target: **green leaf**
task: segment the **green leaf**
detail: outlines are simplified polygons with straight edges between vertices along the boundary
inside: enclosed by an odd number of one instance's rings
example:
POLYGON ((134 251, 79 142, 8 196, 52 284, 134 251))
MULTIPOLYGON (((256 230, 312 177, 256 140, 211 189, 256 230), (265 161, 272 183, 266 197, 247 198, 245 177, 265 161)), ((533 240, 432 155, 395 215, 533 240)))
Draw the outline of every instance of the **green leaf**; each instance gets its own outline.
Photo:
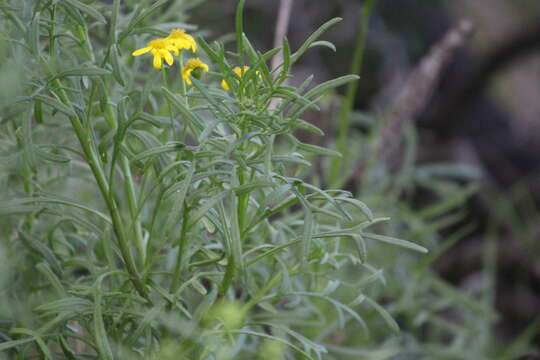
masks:
POLYGON ((362 237, 369 239, 384 242, 406 248, 423 253, 427 253, 429 251, 424 247, 419 245, 408 241, 387 236, 375 234, 367 233, 362 233, 362 237))
MULTIPOLYGON (((195 112, 187 108, 185 104, 181 101, 171 92, 167 88, 163 87, 161 89, 167 99, 172 105, 178 109, 185 118, 189 120, 188 122, 191 129, 198 138, 202 132, 205 128, 203 121, 199 118, 195 112)), ((186 121, 183 122, 186 123, 186 121)))
POLYGON ((40 263, 36 265, 36 267, 49 281, 58 294, 62 296, 66 294, 66 292, 59 279, 58 278, 51 269, 47 263, 43 262, 40 263))
POLYGON ((292 126, 309 132, 316 135, 320 136, 324 136, 326 134, 320 128, 304 120, 300 119, 295 119, 291 124, 292 126))
POLYGON ((270 250, 250 260, 246 263, 246 266, 249 266, 258 262, 262 260, 267 257, 271 256, 280 251, 284 250, 289 247, 296 244, 300 243, 303 239, 298 239, 273 248, 270 250))
POLYGON ((171 143, 155 147, 144 151, 136 155, 129 160, 132 162, 140 161, 149 157, 153 157, 164 153, 171 152, 175 152, 182 151, 185 147, 184 143, 177 142, 173 142, 175 143, 171 143))
POLYGON ((276 155, 272 156, 272 161, 274 162, 278 162, 291 163, 304 165, 305 166, 310 168, 311 164, 309 161, 305 160, 301 154, 295 153, 297 154, 285 155, 276 155))
POLYGON ((312 99, 317 97, 321 95, 330 89, 338 87, 353 81, 359 80, 359 76, 355 75, 346 75, 335 79, 330 80, 318 85, 306 93, 304 97, 308 99, 312 99))
MULTIPOLYGON (((242 244, 240 224, 238 214, 239 203, 241 200, 238 196, 231 192, 231 196, 230 227, 230 232, 232 249, 232 254, 233 260, 235 265, 239 271, 239 276, 243 276, 245 272, 245 266, 242 255, 242 244)), ((231 173, 236 177, 236 169, 232 168, 231 173)), ((231 182, 234 184, 238 184, 238 180, 235 179, 231 182)), ((227 226, 224 222, 222 226, 227 226)))
POLYGON ((227 190, 209 198, 204 202, 202 204, 197 210, 190 215, 187 227, 189 229, 199 222, 200 219, 212 208, 217 204, 230 193, 230 190, 227 190))
POLYGON ((226 119, 233 113, 221 102, 216 101, 216 98, 209 93, 202 82, 194 78, 192 80, 193 84, 209 102, 213 109, 215 109, 221 118, 226 119))
POLYGON ((104 24, 107 22, 106 20, 100 12, 93 7, 85 4, 80 1, 76 0, 64 0, 62 1, 76 8, 87 15, 104 24))
POLYGON ((333 18, 319 27, 301 46, 291 57, 291 64, 294 64, 324 32, 329 28, 343 19, 339 18, 333 18))
POLYGON ((71 117, 76 117, 76 115, 72 108, 67 106, 55 99, 51 97, 45 95, 39 94, 33 95, 33 99, 50 106, 55 109, 55 110, 64 114, 71 117))
POLYGON ((235 23, 236 37, 237 49, 238 63, 241 68, 244 64, 244 54, 243 23, 243 9, 245 4, 245 0, 239 0, 236 10, 235 23))
POLYGON ((48 303, 40 305, 33 310, 44 315, 51 315, 59 313, 69 313, 80 314, 86 311, 91 308, 93 304, 90 300, 72 296, 68 296, 61 299, 52 301, 48 303))
POLYGON ((38 124, 42 124, 43 122, 42 105, 40 101, 34 100, 34 116, 38 124))
POLYGON ((197 42, 206 53, 211 60, 216 63, 220 63, 220 59, 221 60, 219 56, 203 38, 197 37, 197 42))
POLYGON ((121 0, 113 0, 113 5, 111 13, 111 18, 109 32, 109 46, 112 46, 117 43, 117 31, 118 17, 120 13, 120 8, 121 0))
MULTIPOLYGON (((192 163, 191 167, 187 173, 183 181, 178 186, 174 186, 174 201, 173 206, 167 215, 164 227, 165 229, 169 229, 174 223, 178 222, 180 217, 183 215, 183 211, 185 211, 185 207, 184 202, 189 189, 192 182, 193 175, 195 172, 196 167, 195 163, 192 163)), ((168 194, 166 192, 164 196, 165 198, 168 194)))
POLYGON ((400 331, 399 325, 397 323, 387 310, 376 302, 370 298, 362 294, 348 306, 353 306, 357 304, 360 304, 365 301, 367 303, 376 310, 387 324, 390 329, 395 335, 399 335, 400 331))
POLYGON ((121 86, 125 86, 125 82, 124 77, 122 72, 122 68, 120 64, 119 59, 118 49, 116 45, 112 45, 114 46, 111 46, 111 63, 113 70, 113 75, 116 80, 121 86))
POLYGON ((89 207, 83 204, 77 203, 72 200, 55 196, 57 197, 47 196, 38 196, 40 197, 22 198, 8 201, 0 205, 0 214, 10 214, 10 212, 22 205, 47 204, 55 204, 68 206, 80 209, 95 215, 108 223, 112 223, 109 217, 101 212, 95 209, 89 207))
POLYGON ((103 321, 102 300, 103 295, 101 287, 101 284, 104 278, 111 273, 104 273, 99 276, 95 283, 93 290, 94 303, 93 320, 93 329, 96 346, 101 359, 108 360, 113 360, 114 358, 109 342, 107 330, 103 321))
POLYGON ((245 51, 248 55, 251 64, 253 64, 258 61, 259 57, 258 58, 257 53, 251 43, 247 37, 245 33, 242 33, 242 38, 244 43, 245 51))
POLYGON ((319 46, 326 47, 336 52, 337 50, 334 44, 328 41, 315 41, 308 47, 311 48, 319 46))
POLYGON ((64 77, 79 76, 100 76, 112 74, 110 70, 105 69, 94 66, 88 66, 86 67, 82 67, 69 69, 61 72, 53 77, 50 81, 60 78, 64 77))
POLYGON ((38 332, 29 329, 23 328, 14 328, 9 331, 13 334, 21 334, 29 336, 36 342, 37 346, 43 357, 43 359, 49 360, 53 360, 52 354, 42 337, 38 332))
POLYGON ((374 217, 372 212, 367 205, 363 202, 359 200, 352 198, 338 197, 334 200, 345 202, 351 204, 357 208, 371 221, 373 221, 374 217))
POLYGON ((147 9, 143 11, 141 5, 137 10, 133 16, 128 24, 127 28, 122 32, 118 38, 118 43, 122 42, 125 38, 131 34, 136 26, 146 18, 148 17, 160 7, 170 1, 168 0, 158 0, 151 6, 147 9))
POLYGON ((302 143, 299 142, 297 146, 299 150, 300 150, 318 155, 336 157, 341 157, 340 153, 334 150, 329 149, 319 146, 310 144, 302 143))
POLYGON ((40 20, 40 12, 36 12, 27 30, 28 44, 33 54, 36 58, 39 57, 39 46, 40 28, 39 24, 40 20))
POLYGON ((140 320, 138 325, 136 329, 130 333, 128 338, 127 343, 132 344, 136 343, 138 339, 142 336, 145 330, 150 327, 155 320, 161 315, 164 310, 162 306, 158 306, 151 309, 146 312, 142 320, 140 320))
POLYGON ((253 191, 257 189, 264 188, 273 187, 277 186, 276 184, 270 181, 266 180, 255 180, 255 181, 239 186, 233 189, 235 193, 237 196, 246 195, 253 191))
POLYGON ((311 356, 298 347, 294 345, 288 341, 275 336, 269 335, 265 333, 261 333, 249 330, 239 330, 229 329, 227 330, 212 330, 205 333, 208 335, 217 335, 230 336, 230 334, 241 334, 254 336, 263 338, 275 341, 286 345, 290 347, 307 359, 314 360, 311 356))
POLYGON ((295 291, 289 294, 292 295, 296 295, 314 297, 320 298, 325 300, 331 303, 335 308, 338 314, 338 320, 341 328, 343 328, 345 324, 344 316, 343 315, 343 311, 347 313, 353 317, 361 326, 367 333, 368 328, 365 322, 360 315, 348 306, 328 296, 318 293, 311 292, 295 291))
POLYGON ((259 325, 264 325, 272 327, 278 329, 298 341, 303 345, 305 352, 311 354, 312 351, 316 353, 318 359, 322 359, 322 354, 328 353, 325 347, 312 341, 306 337, 295 331, 291 329, 287 326, 282 325, 273 323, 256 323, 259 325))
POLYGON ((286 37, 284 37, 282 43, 282 50, 283 62, 281 72, 279 76, 279 79, 278 84, 280 84, 284 82, 287 78, 288 77, 291 64, 291 59, 290 46, 288 41, 286 37))
POLYGON ((45 244, 33 236, 20 232, 19 234, 19 238, 24 245, 41 256, 53 269, 55 273, 60 274, 62 270, 61 262, 51 249, 45 244))
POLYGON ((77 360, 76 354, 75 353, 71 348, 63 335, 59 337, 61 347, 64 354, 68 360, 77 360))
POLYGON ((17 346, 29 343, 30 342, 34 341, 34 339, 32 338, 27 338, 23 339, 7 341, 0 343, 0 352, 3 352, 17 346))

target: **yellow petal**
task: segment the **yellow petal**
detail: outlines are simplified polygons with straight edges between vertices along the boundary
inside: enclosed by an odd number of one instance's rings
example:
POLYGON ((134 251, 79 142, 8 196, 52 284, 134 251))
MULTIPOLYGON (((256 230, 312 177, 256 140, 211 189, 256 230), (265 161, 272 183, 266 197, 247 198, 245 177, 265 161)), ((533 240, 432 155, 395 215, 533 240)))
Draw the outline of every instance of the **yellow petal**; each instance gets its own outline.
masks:
POLYGON ((240 77, 244 75, 243 74, 249 70, 251 68, 248 66, 243 66, 243 68, 241 68, 237 66, 237 67, 234 68, 233 71, 235 73, 240 77))
POLYGON ((153 64, 154 68, 159 69, 161 69, 162 65, 162 59, 160 55, 159 54, 155 54, 153 60, 153 64))
POLYGON ((151 47, 147 47, 136 50, 132 54, 132 56, 138 56, 146 53, 153 49, 149 48, 151 47))
POLYGON ((192 69, 186 69, 186 71, 182 73, 183 78, 188 85, 192 85, 192 82, 190 76, 192 71, 190 70, 192 69))
POLYGON ((230 89, 227 82, 224 80, 222 80, 221 85, 224 90, 230 90, 230 89))
POLYGON ((194 52, 198 51, 197 50, 197 44, 193 38, 191 36, 191 50, 194 52))
POLYGON ((169 51, 164 50, 162 51, 161 52, 162 56, 166 59, 165 60, 170 67, 173 63, 173 58, 169 51))

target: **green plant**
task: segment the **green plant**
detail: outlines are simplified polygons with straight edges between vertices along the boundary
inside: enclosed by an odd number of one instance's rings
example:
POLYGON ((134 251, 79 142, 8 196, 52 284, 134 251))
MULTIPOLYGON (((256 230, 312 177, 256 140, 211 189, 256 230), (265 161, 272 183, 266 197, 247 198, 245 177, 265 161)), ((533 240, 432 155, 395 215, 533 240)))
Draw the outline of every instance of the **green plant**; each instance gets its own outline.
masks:
POLYGON ((236 53, 227 52, 221 44, 208 44, 200 37, 197 41, 211 70, 203 78, 189 77, 193 85, 187 87, 180 74, 184 53, 177 64, 158 71, 129 55, 151 36, 167 36, 165 29, 177 27, 191 28, 174 16, 199 2, 177 2, 161 13, 168 1, 84 2, 78 0, 2 2, 2 47, 6 54, 1 74, 15 73, 16 96, 4 89, 1 97, 2 201, 0 208, 3 236, 0 251, 7 265, 2 273, 0 351, 17 358, 184 359, 322 358, 328 350, 322 345, 345 328, 369 330, 360 305, 367 305, 396 333, 399 327, 390 314, 368 292, 385 278, 367 258, 367 248, 384 242, 425 253, 423 246, 369 231, 389 219, 374 216, 368 207, 345 190, 320 190, 309 165, 318 156, 340 157, 338 152, 302 142, 292 134, 299 129, 322 135, 321 130, 300 118, 307 109, 318 109, 317 101, 329 90, 358 79, 356 75, 347 75, 307 89, 313 78, 309 78, 298 88, 283 85, 293 65, 310 47, 329 44, 316 39, 339 18, 323 25, 294 53, 285 38, 282 47, 261 54, 252 47, 242 28, 243 1, 239 2, 236 19, 236 53), (281 50, 285 61, 273 72, 267 62, 281 50), (228 93, 215 85, 224 79, 228 93), (269 107, 271 99, 280 99, 276 108, 269 107), (150 25, 171 22, 167 28, 150 25))

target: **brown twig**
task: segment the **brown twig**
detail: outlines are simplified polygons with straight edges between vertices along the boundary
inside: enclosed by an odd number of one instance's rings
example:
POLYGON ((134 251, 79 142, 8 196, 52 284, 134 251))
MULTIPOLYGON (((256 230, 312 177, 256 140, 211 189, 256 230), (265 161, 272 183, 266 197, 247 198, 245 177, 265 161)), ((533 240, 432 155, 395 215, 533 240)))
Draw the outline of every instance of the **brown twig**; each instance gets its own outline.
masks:
POLYGON ((433 123, 437 123, 437 127, 443 129, 446 135, 451 135, 462 125, 467 113, 486 90, 494 76, 517 60, 538 52, 540 48, 540 23, 537 22, 533 25, 525 26, 518 32, 504 39, 485 54, 470 70, 465 72, 451 83, 445 95, 435 103, 432 110, 425 116, 425 120, 433 123))
POLYGON ((458 48, 463 45, 472 32, 473 28, 472 22, 468 20, 462 20, 457 26, 449 30, 442 40, 434 46, 410 75, 405 85, 391 108, 387 118, 387 126, 382 132, 376 151, 381 161, 391 167, 401 160, 399 155, 403 135, 406 125, 420 114, 430 99, 441 75, 458 48))
MULTIPOLYGON (((274 48, 280 47, 283 39, 286 35, 288 30, 291 12, 292 10, 293 0, 281 0, 280 3, 276 25, 274 40, 274 48)), ((273 71, 283 62, 283 55, 281 51, 273 57, 271 65, 273 71)))

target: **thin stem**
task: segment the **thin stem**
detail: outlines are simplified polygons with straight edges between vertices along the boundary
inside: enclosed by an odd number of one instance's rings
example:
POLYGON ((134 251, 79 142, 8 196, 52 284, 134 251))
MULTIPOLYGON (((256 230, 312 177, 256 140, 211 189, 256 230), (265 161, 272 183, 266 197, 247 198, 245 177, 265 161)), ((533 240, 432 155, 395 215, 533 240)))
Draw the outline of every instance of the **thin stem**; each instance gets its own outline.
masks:
POLYGON ((144 264, 146 260, 146 251, 142 233, 142 227, 138 213, 137 198, 135 190, 135 186, 132 177, 131 169, 127 157, 121 154, 121 164, 125 179, 125 183, 128 197, 128 201, 132 223, 135 229, 135 234, 136 246, 141 263, 144 264))
MULTIPOLYGON (((189 102, 187 98, 187 90, 186 83, 183 78, 182 75, 182 70, 184 66, 183 58, 183 54, 180 50, 179 59, 180 70, 179 68, 180 76, 180 93, 184 101, 186 108, 189 109, 189 102)), ((183 126, 180 140, 183 142, 185 141, 187 137, 187 133, 189 126, 189 120, 188 118, 184 118, 184 122, 183 126)))
MULTIPOLYGON (((181 211, 183 211, 182 222, 178 244, 178 251, 176 264, 170 290, 172 294, 177 290, 182 273, 184 269, 185 250, 187 239, 186 240, 187 230, 187 218, 188 210, 185 203, 181 211)), ((180 86, 180 93, 187 109, 189 109, 189 102, 187 98, 187 91, 186 84, 182 76, 182 70, 184 66, 183 55, 181 50, 178 55, 180 86)), ((182 130, 180 140, 184 142, 186 139, 189 126, 189 119, 185 116, 182 130)), ((181 156, 181 152, 179 152, 177 156, 177 160, 180 160, 181 156)))
MULTIPOLYGON (((110 193, 108 183, 98 155, 91 143, 91 136, 86 131, 76 116, 69 116, 70 121, 81 146, 85 155, 86 159, 95 178, 99 189, 105 201, 112 219, 113 227, 118 243, 122 258, 134 287, 141 296, 150 301, 147 291, 139 275, 129 248, 128 241, 121 217, 120 212, 112 194, 110 193)), ((58 93, 53 92, 62 103, 74 111, 70 101, 59 80, 54 81, 58 93)))
MULTIPOLYGON (((24 184, 24 190, 27 196, 32 197, 34 196, 34 188, 32 179, 33 175, 30 167, 27 160, 24 164, 23 170, 24 178, 23 180, 24 184)), ((35 212, 29 212, 26 217, 27 219, 27 227, 30 234, 33 228, 33 225, 35 217, 35 212)))
POLYGON ((168 88, 168 79, 167 68, 164 66, 162 66, 161 70, 162 75, 162 79, 164 87, 168 88))
POLYGON ((49 55, 50 59, 55 59, 54 52, 55 54, 55 40, 56 42, 55 33, 55 23, 56 23, 55 19, 56 5, 52 5, 50 9, 51 24, 49 28, 49 55))
MULTIPOLYGON (((348 84, 346 92, 345 100, 340 110, 339 119, 338 137, 336 147, 337 151, 341 153, 342 157, 335 160, 332 165, 330 173, 330 183, 331 187, 340 187, 347 177, 340 176, 344 159, 347 159, 348 152, 347 139, 349 132, 351 114, 358 87, 358 81, 353 81, 348 84)), ((363 4, 360 19, 360 25, 359 34, 356 43, 351 66, 351 74, 360 75, 362 70, 362 66, 368 28, 370 14, 377 0, 369 0, 363 4)))
POLYGON ((181 227, 180 236, 178 243, 178 250, 176 264, 170 289, 170 293, 174 293, 178 289, 179 283, 184 267, 185 251, 187 239, 186 240, 187 228, 187 217, 188 211, 184 205, 183 212, 182 223, 181 227))
MULTIPOLYGON (((249 202, 249 193, 238 196, 238 210, 237 208, 239 226, 241 237, 243 233, 243 229, 245 228, 247 220, 247 213, 249 202)), ((240 166, 238 169, 238 174, 239 186, 243 186, 245 182, 243 169, 240 166)))

